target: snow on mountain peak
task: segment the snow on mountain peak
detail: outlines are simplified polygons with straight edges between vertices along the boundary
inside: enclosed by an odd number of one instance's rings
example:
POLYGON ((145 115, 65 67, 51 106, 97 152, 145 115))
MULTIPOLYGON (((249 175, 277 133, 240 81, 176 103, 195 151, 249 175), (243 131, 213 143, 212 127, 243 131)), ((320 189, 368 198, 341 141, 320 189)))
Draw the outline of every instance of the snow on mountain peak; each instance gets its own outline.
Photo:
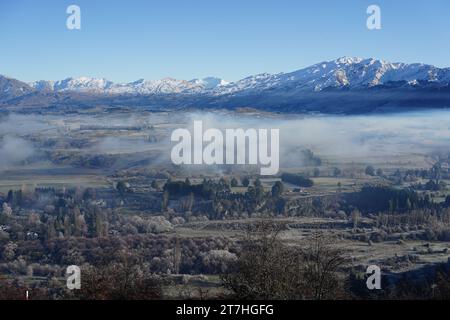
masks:
POLYGON ((333 61, 337 64, 341 64, 348 65, 359 63, 363 61, 364 59, 357 57, 351 57, 346 56, 339 58, 333 61))
POLYGON ((91 78, 87 77, 69 78, 59 81, 38 81, 28 84, 33 88, 42 91, 68 91, 113 94, 171 94, 175 93, 192 94, 210 94, 214 95, 237 94, 262 91, 267 89, 284 91, 300 90, 321 91, 327 88, 365 88, 397 82, 412 86, 416 86, 423 82, 450 83, 450 69, 440 69, 430 65, 418 64, 392 63, 376 59, 344 56, 335 60, 322 62, 293 72, 273 74, 264 73, 248 77, 231 83, 219 78, 209 77, 187 81, 170 78, 166 78, 159 80, 147 80, 141 79, 128 83, 114 83, 102 78, 91 78))
POLYGON ((181 93, 199 93, 206 90, 211 90, 217 87, 229 84, 222 79, 212 77, 208 77, 203 79, 195 79, 190 81, 173 79, 169 77, 158 80, 147 80, 141 79, 128 83, 114 83, 103 78, 78 77, 80 78, 69 78, 58 81, 36 81, 29 84, 32 88, 42 91, 53 91, 64 92, 68 91, 96 93, 117 94, 158 94, 181 93))
POLYGON ((387 84, 393 82, 403 82, 406 84, 416 84, 421 81, 439 82, 448 83, 450 80, 450 69, 439 69, 430 65, 418 64, 391 63, 383 60, 369 59, 365 59, 357 57, 342 57, 335 60, 322 62, 312 66, 289 73, 282 73, 273 75, 267 74, 263 74, 249 77, 221 88, 216 94, 229 93, 248 91, 258 91, 268 89, 274 90, 279 89, 282 91, 287 89, 294 90, 304 90, 321 91, 327 88, 339 88, 343 87, 354 88, 364 88, 387 84))
POLYGON ((189 82, 195 85, 200 85, 203 89, 208 90, 214 89, 214 88, 226 85, 230 83, 222 79, 214 77, 205 77, 207 78, 199 79, 194 79, 190 81, 189 82))
POLYGON ((78 78, 67 78, 63 80, 57 81, 44 81, 44 80, 32 82, 33 83, 28 84, 35 89, 40 90, 62 91, 61 92, 67 91, 90 92, 96 92, 98 93, 103 92, 109 88, 113 85, 113 83, 103 78, 97 79, 98 78, 80 77, 78 78))

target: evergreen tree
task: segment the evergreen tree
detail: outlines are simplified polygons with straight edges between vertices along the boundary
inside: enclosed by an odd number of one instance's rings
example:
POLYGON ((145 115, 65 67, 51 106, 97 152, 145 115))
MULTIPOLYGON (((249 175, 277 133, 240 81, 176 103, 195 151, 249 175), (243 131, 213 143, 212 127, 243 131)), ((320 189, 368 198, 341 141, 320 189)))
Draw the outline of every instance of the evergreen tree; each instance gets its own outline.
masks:
POLYGON ((284 186, 282 182, 281 181, 277 181, 273 186, 271 192, 273 197, 280 197, 284 191, 284 186))

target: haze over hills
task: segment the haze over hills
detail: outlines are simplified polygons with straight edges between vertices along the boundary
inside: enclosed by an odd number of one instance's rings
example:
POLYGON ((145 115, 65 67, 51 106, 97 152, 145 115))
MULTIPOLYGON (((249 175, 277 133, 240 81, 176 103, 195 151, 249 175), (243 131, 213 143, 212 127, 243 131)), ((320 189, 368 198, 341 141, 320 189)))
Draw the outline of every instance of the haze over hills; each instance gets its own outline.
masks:
POLYGON ((222 79, 212 77, 188 81, 169 78, 158 80, 146 80, 142 79, 128 83, 114 83, 108 80, 84 77, 78 78, 70 78, 58 81, 39 81, 27 83, 5 77, 0 77, 0 103, 5 106, 48 105, 64 105, 82 103, 91 103, 114 104, 130 106, 145 106, 217 108, 227 108, 250 107, 272 111, 289 112, 315 111, 329 113, 351 113, 376 111, 382 108, 443 108, 450 107, 450 68, 440 68, 425 64, 392 63, 381 60, 350 57, 343 57, 332 61, 322 62, 309 67, 288 73, 254 75, 235 82, 228 82, 222 79))

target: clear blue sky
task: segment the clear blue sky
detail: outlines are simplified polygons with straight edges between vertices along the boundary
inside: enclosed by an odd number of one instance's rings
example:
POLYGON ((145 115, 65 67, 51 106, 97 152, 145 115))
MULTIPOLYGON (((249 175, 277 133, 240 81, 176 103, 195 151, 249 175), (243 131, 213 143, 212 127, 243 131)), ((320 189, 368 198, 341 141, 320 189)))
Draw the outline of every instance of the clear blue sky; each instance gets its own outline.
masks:
POLYGON ((265 72, 273 73, 292 71, 312 64, 346 55, 381 58, 392 61, 431 63, 441 67, 450 66, 450 1, 446 0, 302 0, 127 0, 40 0, 0 0, 0 73, 26 81, 43 79, 57 80, 72 76, 104 77, 113 81, 126 82, 141 78, 157 79, 169 76, 182 79, 210 76, 217 76, 229 80, 236 80, 249 75, 265 72), (366 27, 366 9, 369 4, 378 4, 382 10, 382 31, 369 31, 366 27), (80 5, 82 14, 82 29, 77 32, 66 29, 66 7, 71 4, 80 5))

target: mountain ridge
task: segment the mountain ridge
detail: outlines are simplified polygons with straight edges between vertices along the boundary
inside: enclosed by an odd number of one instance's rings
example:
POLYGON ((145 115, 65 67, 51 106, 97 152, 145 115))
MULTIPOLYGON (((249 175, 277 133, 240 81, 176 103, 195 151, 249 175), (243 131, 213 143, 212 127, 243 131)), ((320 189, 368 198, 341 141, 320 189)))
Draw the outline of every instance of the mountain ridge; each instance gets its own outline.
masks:
POLYGON ((393 63, 372 58, 342 57, 334 60, 322 62, 292 72, 272 74, 264 73, 247 77, 234 82, 228 82, 219 78, 210 77, 202 79, 184 80, 169 78, 158 80, 147 80, 141 79, 127 83, 115 83, 106 79, 85 77, 64 79, 59 81, 37 81, 28 84, 8 77, 0 76, 0 105, 37 106, 67 106, 102 105, 177 108, 237 108, 248 107, 272 111, 287 112, 301 112, 306 111, 344 113, 348 111, 353 112, 368 112, 389 106, 432 108, 450 108, 450 68, 439 68, 432 65, 419 63, 393 63))
POLYGON ((42 80, 29 83, 29 86, 39 91, 48 90, 58 92, 69 91, 114 94, 143 94, 176 93, 191 93, 196 94, 203 93, 219 95, 249 90, 263 90, 285 85, 294 85, 319 91, 332 87, 347 87, 354 88, 375 86, 397 81, 405 81, 410 85, 416 85, 421 81, 426 81, 438 83, 450 83, 450 68, 439 68, 428 64, 416 63, 408 64, 399 62, 395 63, 370 58, 366 59, 357 57, 343 57, 330 61, 325 61, 293 72, 272 74, 264 73, 255 75, 233 82, 228 82, 220 78, 211 77, 189 80, 180 80, 172 78, 166 78, 158 80, 147 80, 141 79, 127 83, 115 83, 104 78, 92 78, 86 77, 72 78, 56 81, 48 81, 42 80))

